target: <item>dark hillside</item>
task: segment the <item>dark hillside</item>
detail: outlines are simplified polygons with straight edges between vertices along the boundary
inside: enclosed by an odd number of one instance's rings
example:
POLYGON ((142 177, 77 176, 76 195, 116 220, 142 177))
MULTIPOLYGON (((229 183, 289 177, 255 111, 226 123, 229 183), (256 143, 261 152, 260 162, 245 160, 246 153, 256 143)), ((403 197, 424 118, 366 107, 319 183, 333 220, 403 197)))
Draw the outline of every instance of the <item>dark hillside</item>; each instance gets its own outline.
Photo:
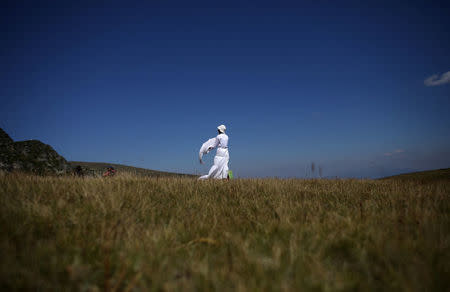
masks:
POLYGON ((67 162, 65 158, 60 155, 49 145, 45 144, 38 140, 31 140, 14 142, 12 138, 0 127, 0 170, 11 172, 12 171, 27 172, 41 175, 52 174, 65 174, 75 172, 75 167, 80 166, 83 174, 90 176, 101 176, 108 166, 112 166, 120 173, 129 173, 135 175, 149 177, 194 177, 193 175, 173 173, 153 170, 117 164, 94 162, 67 162))
POLYGON ((64 174, 70 167, 66 160, 60 155, 49 145, 45 144, 38 140, 33 140, 14 142, 4 130, 0 129, 0 169, 8 171, 18 171, 31 172, 37 174, 64 174))
POLYGON ((445 168, 447 169, 442 169, 426 171, 407 173, 388 177, 382 178, 380 179, 385 180, 393 180, 408 181, 412 181, 424 183, 428 183, 440 181, 450 181, 450 168, 445 168))
POLYGON ((4 130, 0 128, 0 146, 7 145, 9 145, 13 143, 14 141, 10 137, 4 130))
POLYGON ((112 166, 120 173, 129 173, 135 175, 146 177, 196 177, 188 174, 183 174, 167 172, 152 170, 148 169, 129 166, 125 165, 100 162, 91 162, 69 161, 73 169, 77 166, 82 166, 83 172, 87 175, 93 175, 97 176, 102 175, 108 166, 112 166))

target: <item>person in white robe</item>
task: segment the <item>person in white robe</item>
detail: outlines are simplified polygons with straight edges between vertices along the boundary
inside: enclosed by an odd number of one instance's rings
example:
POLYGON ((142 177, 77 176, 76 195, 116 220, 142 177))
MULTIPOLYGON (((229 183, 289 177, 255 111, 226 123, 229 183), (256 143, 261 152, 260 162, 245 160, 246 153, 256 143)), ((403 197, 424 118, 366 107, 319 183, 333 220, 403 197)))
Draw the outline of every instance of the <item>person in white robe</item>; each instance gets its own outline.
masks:
POLYGON ((225 133, 226 127, 225 125, 221 125, 217 127, 219 133, 216 138, 212 138, 205 142, 200 149, 199 154, 199 160, 203 165, 203 161, 202 159, 203 155, 209 153, 212 149, 217 148, 216 156, 214 158, 214 165, 210 169, 207 175, 204 175, 198 178, 201 179, 206 179, 211 178, 220 179, 224 179, 228 177, 228 164, 229 160, 228 143, 229 138, 225 133))

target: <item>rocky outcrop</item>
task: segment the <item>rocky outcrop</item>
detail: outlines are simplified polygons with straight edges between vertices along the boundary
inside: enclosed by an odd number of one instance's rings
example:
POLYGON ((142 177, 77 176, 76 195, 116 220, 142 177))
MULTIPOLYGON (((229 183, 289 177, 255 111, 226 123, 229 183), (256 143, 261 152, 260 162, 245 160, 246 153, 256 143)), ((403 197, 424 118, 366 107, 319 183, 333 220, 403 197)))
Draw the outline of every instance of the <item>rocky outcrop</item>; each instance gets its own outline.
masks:
POLYGON ((69 163, 50 146, 37 140, 33 140, 14 142, 0 127, 0 169, 11 171, 15 170, 20 171, 30 172, 38 174, 61 174, 67 172, 70 168, 69 163))
POLYGON ((14 142, 4 130, 0 128, 0 169, 6 170, 10 170, 12 167, 12 160, 14 156, 15 158, 14 142))
POLYGON ((14 141, 10 137, 4 130, 0 128, 0 146, 7 145, 9 145, 13 143, 14 141))

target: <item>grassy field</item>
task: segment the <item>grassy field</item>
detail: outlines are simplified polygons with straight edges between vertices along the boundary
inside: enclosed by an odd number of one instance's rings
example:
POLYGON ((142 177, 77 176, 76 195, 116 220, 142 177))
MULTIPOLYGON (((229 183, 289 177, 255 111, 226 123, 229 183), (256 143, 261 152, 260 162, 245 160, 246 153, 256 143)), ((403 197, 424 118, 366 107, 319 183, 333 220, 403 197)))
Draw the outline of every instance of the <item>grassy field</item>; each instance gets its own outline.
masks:
POLYGON ((0 287, 2 291, 18 290, 65 291, 267 291, 271 290, 296 291, 450 291, 450 180, 441 180, 428 183, 396 180, 352 180, 240 179, 229 181, 199 181, 189 178, 149 178, 122 174, 113 178, 40 177, 15 174, 0 174, 0 287))

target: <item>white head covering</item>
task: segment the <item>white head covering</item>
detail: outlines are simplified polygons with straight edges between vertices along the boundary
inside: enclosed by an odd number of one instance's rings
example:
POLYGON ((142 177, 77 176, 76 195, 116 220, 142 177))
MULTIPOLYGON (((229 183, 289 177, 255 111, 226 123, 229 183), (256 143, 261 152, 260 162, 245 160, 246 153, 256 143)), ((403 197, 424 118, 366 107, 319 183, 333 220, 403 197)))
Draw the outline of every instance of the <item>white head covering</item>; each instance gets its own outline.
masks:
POLYGON ((226 126, 222 124, 223 125, 218 126, 217 129, 222 133, 224 133, 226 129, 226 126))

